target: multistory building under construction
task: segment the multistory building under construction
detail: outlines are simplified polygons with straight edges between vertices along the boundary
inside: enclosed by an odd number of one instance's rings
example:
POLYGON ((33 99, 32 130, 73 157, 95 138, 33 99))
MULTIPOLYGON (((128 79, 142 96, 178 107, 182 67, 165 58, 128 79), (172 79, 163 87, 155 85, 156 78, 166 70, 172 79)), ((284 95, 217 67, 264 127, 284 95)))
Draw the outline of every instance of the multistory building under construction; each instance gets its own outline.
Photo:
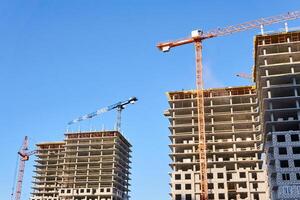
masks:
POLYGON ((32 200, 129 200, 130 160, 131 144, 117 131, 102 131, 100 132, 91 132, 65 133, 65 139, 63 142, 45 143, 37 144, 37 154, 36 167, 33 185, 32 200))
POLYGON ((268 169, 268 175, 271 199, 299 199, 300 195, 300 110, 300 31, 293 31, 287 32, 259 35, 255 39, 255 65, 254 76, 257 88, 260 108, 261 121, 263 129, 268 169))
MULTIPOLYGON (((255 36, 254 45, 254 61, 253 78, 255 86, 221 88, 204 90, 205 128, 207 151, 206 150, 207 159, 208 195, 209 199, 267 199, 278 200, 287 199, 294 200, 299 199, 300 193, 300 67, 300 31, 284 32, 263 34, 255 36)), ((171 159, 171 196, 173 200, 179 200, 200 199, 199 160, 198 148, 197 101, 196 91, 177 91, 168 93, 170 108, 164 113, 170 119, 171 159)))
MULTIPOLYGON (((252 86, 247 86, 243 87, 233 87, 214 89, 209 89, 204 91, 205 128, 207 152, 208 199, 251 199, 255 200, 262 199, 267 199, 266 192, 266 174, 263 168, 262 151, 262 133, 260 127, 257 96, 256 91, 252 86)), ((170 165, 172 169, 171 175, 171 191, 170 195, 172 200, 200 200, 199 155, 198 150, 197 99, 196 91, 176 91, 167 93, 170 107, 164 114, 170 119, 170 128, 171 152, 170 156, 172 161, 170 165)))
POLYGON ((37 200, 58 200, 58 190, 62 181, 63 165, 62 166, 64 154, 63 156, 64 146, 65 142, 61 141, 59 142, 48 142, 37 144, 37 153, 36 151, 37 160, 35 160, 36 164, 34 165, 35 169, 33 178, 32 195, 32 199, 37 200))

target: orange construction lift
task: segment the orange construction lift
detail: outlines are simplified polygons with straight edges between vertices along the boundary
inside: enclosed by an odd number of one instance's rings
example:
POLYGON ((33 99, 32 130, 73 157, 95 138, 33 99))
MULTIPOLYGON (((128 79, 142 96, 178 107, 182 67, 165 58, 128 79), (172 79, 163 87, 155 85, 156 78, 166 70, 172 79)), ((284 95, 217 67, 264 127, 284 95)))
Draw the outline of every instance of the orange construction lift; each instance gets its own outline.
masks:
POLYGON ((200 200, 206 200, 208 197, 207 174, 206 145, 205 130, 204 108, 204 104, 203 89, 204 89, 202 71, 202 41, 206 39, 227 35, 260 27, 263 35, 263 28, 264 26, 300 18, 300 11, 295 11, 293 12, 289 12, 285 14, 255 20, 233 26, 229 26, 224 28, 219 28, 211 31, 205 32, 199 30, 195 30, 191 32, 191 37, 184 39, 160 43, 156 46, 163 52, 168 52, 171 48, 187 44, 194 43, 195 47, 196 55, 196 80, 197 100, 198 122, 199 152, 200 174, 200 200))

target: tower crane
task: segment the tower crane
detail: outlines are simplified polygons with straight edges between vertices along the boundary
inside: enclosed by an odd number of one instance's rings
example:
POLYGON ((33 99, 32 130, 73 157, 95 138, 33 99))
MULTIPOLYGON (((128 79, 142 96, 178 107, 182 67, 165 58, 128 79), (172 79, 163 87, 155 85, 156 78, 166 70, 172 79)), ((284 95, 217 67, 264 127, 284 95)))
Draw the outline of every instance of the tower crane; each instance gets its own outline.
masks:
POLYGON ((36 153, 36 150, 32 151, 28 151, 28 144, 29 146, 28 138, 29 137, 25 136, 20 151, 18 151, 18 154, 20 159, 18 169, 18 173, 15 192, 11 194, 12 198, 12 199, 19 200, 20 200, 21 196, 22 186, 25 169, 25 162, 29 160, 30 156, 36 153))
POLYGON ((101 114, 109 111, 115 109, 117 109, 117 113, 116 130, 119 131, 120 131, 121 127, 121 113, 124 108, 129 104, 133 104, 137 102, 138 99, 136 97, 132 97, 127 100, 119 102, 114 104, 97 110, 97 111, 84 115, 73 120, 68 123, 68 125, 71 125, 85 120, 90 119, 97 116, 101 114))
POLYGON ((264 18, 259 19, 240 24, 217 29, 205 32, 201 30, 195 30, 191 32, 191 37, 186 38, 157 44, 158 49, 164 52, 168 52, 170 49, 175 47, 193 43, 195 47, 196 59, 196 82, 197 100, 198 122, 198 129, 199 145, 198 149, 199 153, 200 175, 200 200, 206 200, 208 197, 207 172, 206 147, 205 130, 204 107, 203 87, 202 56, 202 41, 208 39, 216 37, 223 36, 252 29, 257 28, 261 28, 262 32, 264 26, 300 18, 300 11, 296 11, 292 12, 289 12, 285 14, 264 18))

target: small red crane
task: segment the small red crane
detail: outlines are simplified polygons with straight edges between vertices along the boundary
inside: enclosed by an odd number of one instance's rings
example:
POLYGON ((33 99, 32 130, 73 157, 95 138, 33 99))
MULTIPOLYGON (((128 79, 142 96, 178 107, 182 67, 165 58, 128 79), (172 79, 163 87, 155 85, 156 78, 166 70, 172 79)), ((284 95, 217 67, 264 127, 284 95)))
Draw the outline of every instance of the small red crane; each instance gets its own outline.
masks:
POLYGON ((22 186, 25 169, 25 162, 28 161, 30 156, 36 153, 36 150, 32 151, 28 151, 28 144, 29 146, 28 138, 29 137, 25 136, 20 151, 18 151, 19 159, 18 173, 16 185, 16 189, 14 193, 12 193, 12 199, 19 200, 20 200, 21 196, 22 186))

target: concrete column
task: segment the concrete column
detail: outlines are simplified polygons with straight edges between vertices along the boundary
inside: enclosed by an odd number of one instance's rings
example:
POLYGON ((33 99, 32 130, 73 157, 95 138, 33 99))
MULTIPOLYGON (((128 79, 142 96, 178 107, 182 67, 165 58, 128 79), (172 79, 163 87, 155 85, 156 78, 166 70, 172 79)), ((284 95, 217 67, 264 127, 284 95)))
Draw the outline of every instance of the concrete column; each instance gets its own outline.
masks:
POLYGON ((296 107, 299 108, 299 100, 296 100, 296 107))
POLYGON ((271 117, 271 121, 274 121, 274 118, 273 111, 270 116, 271 117))
POLYGON ((296 78, 291 79, 293 80, 293 85, 296 85, 297 84, 296 79, 296 78))
POLYGON ((289 58, 290 63, 294 62, 293 61, 293 59, 291 55, 289 58))
POLYGON ((295 67, 291 67, 291 73, 294 74, 295 73, 294 68, 295 67))
POLYGON ((266 83, 267 83, 267 87, 270 87, 270 80, 267 80, 266 83))
POLYGON ((269 72, 270 71, 266 70, 265 71, 266 76, 269 76, 269 72))
POLYGON ((298 96, 298 92, 296 88, 294 88, 294 95, 297 96, 298 96))
POLYGON ((272 125, 272 132, 273 132, 277 131, 275 129, 275 127, 276 126, 272 125))
MULTIPOLYGON (((236 143, 234 143, 233 146, 233 151, 236 151, 236 143)), ((235 141, 235 140, 234 139, 234 141, 235 141)))
POLYGON ((273 105, 272 102, 269 102, 269 109, 273 109, 273 105))
MULTIPOLYGON (((290 45, 288 48, 288 52, 291 53, 292 52, 291 47, 290 45)), ((288 37, 288 39, 289 39, 289 38, 288 37)))
POLYGON ((300 111, 297 111, 297 118, 299 121, 300 117, 300 111))
POLYGON ((266 53, 266 49, 263 49, 263 55, 264 55, 268 54, 266 53))
POLYGON ((252 128, 252 130, 255 131, 255 125, 253 123, 252 128))
POLYGON ((268 98, 272 98, 271 91, 266 92, 268 93, 268 98))
POLYGON ((267 59, 265 57, 264 61, 264 65, 268 65, 267 59))

